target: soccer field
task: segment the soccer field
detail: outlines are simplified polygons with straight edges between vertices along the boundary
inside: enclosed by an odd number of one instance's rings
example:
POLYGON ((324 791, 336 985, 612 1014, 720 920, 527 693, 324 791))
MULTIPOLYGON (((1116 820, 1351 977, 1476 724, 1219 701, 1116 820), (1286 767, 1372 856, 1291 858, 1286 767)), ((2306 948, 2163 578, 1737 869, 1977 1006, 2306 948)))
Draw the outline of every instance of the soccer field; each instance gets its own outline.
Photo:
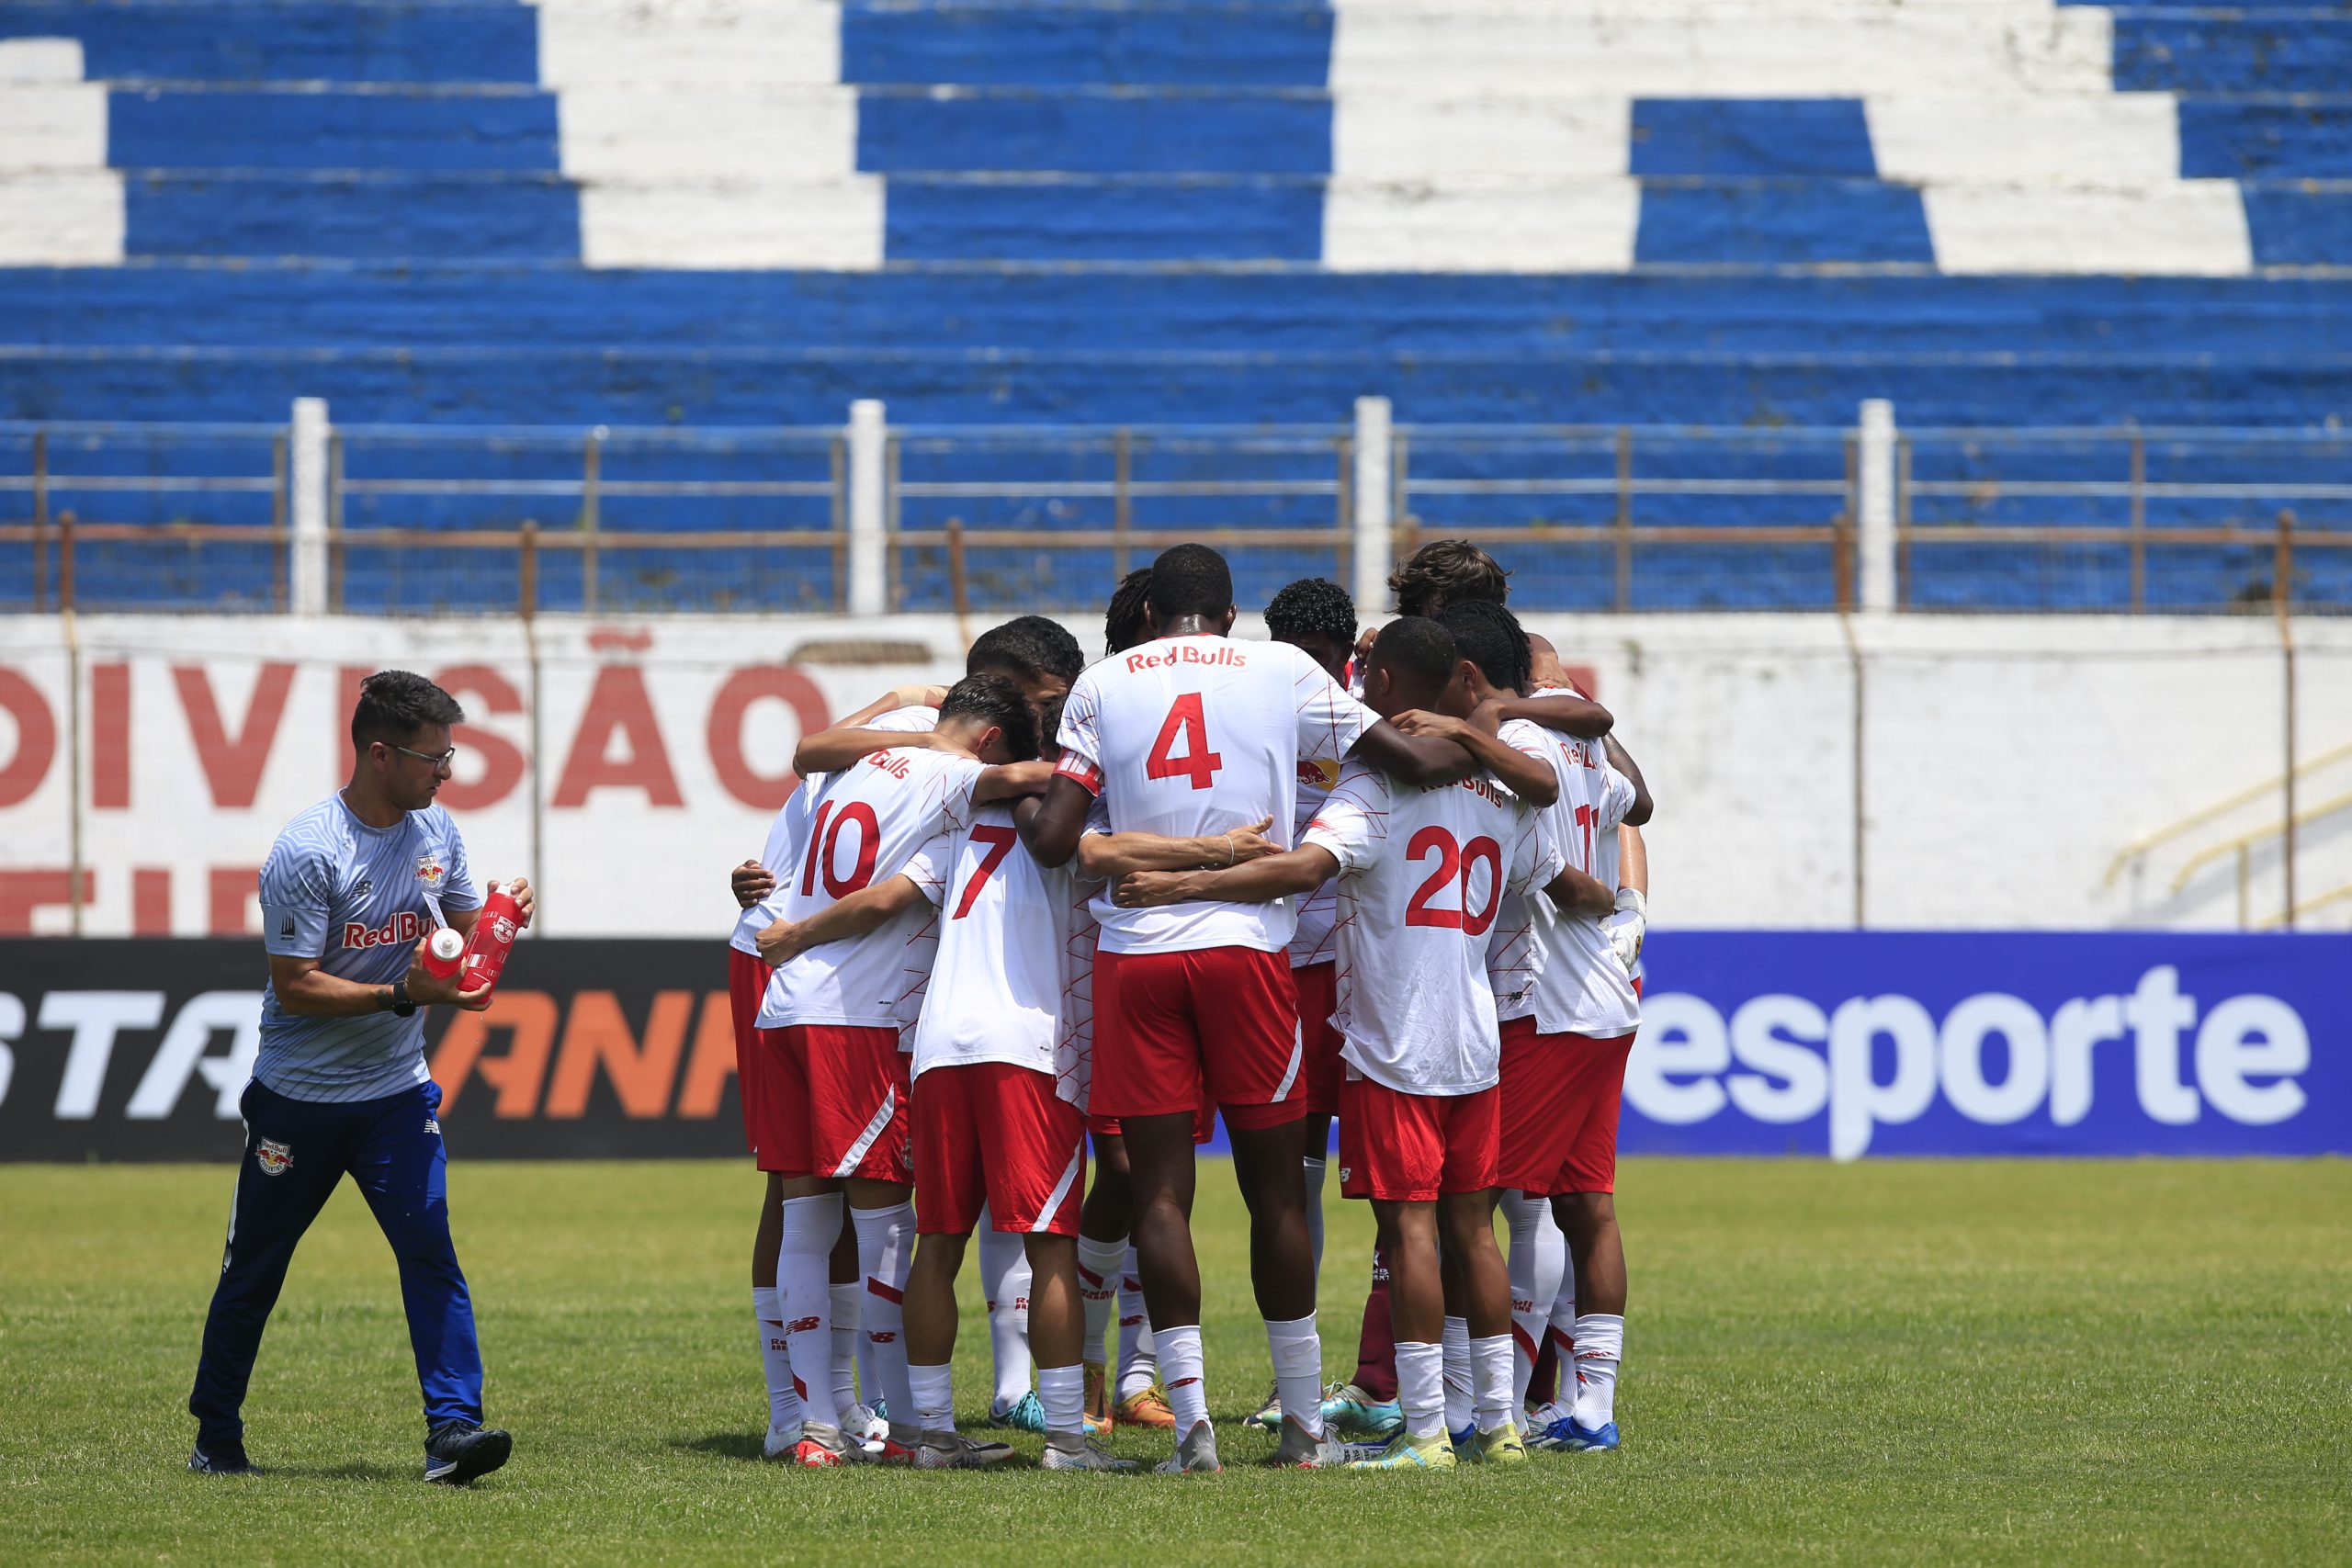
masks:
MULTIPOLYGON (((514 1463, 468 1492, 421 1484, 418 1404, 390 1255, 347 1185, 304 1244, 267 1337, 246 1416, 258 1481, 189 1476, 185 1400, 231 1189, 228 1168, 1 1168, 0 1559, 145 1562, 820 1561, 865 1564, 1375 1562, 2341 1561, 2352 1526, 2352 1166, 2312 1163, 1628 1162, 1622 1199, 1634 1283, 1617 1455, 1535 1455, 1525 1469, 1419 1475, 1262 1473, 1248 1463, 1272 1446, 1236 1424, 1269 1383, 1266 1347, 1248 1294, 1242 1219, 1225 1168, 1204 1170, 1201 1217, 1212 1400, 1230 1470, 1216 1479, 783 1470, 756 1461, 763 1415, 743 1281, 757 1181, 735 1164, 465 1164, 452 1172, 457 1231, 481 1314, 492 1421, 516 1432, 514 1463)), ((1349 1371, 1371 1231, 1362 1206, 1333 1202, 1322 1314, 1329 1375, 1349 1371)), ((959 1417, 976 1424, 985 1409, 986 1335, 967 1290, 959 1417)), ((1127 1433, 1118 1451, 1158 1458, 1164 1434, 1127 1433)))

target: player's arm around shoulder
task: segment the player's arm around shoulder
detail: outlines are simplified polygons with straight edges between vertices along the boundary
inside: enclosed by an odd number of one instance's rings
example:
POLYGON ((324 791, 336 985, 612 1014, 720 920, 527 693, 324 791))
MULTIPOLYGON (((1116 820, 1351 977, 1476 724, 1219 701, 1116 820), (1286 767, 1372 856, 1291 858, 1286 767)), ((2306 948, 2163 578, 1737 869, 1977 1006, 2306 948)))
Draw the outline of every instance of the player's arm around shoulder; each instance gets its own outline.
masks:
POLYGON ((1329 849, 1309 843, 1297 849, 1228 866, 1204 870, 1129 873, 1120 878, 1114 890, 1114 902, 1123 908, 1148 908, 1175 903, 1200 901, 1257 903, 1313 891, 1339 872, 1340 863, 1329 849))
POLYGON ((1088 832, 1080 838, 1078 853, 1080 873, 1090 880, 1104 880, 1137 871, 1165 871, 1229 867, 1282 852, 1282 846, 1267 837, 1273 819, 1270 817, 1224 834, 1185 838, 1170 838, 1145 832, 1088 832))
POLYGON ((793 770, 802 777, 844 770, 875 752, 897 749, 921 749, 964 754, 955 744, 931 730, 884 730, 842 724, 802 738, 794 752, 793 770))

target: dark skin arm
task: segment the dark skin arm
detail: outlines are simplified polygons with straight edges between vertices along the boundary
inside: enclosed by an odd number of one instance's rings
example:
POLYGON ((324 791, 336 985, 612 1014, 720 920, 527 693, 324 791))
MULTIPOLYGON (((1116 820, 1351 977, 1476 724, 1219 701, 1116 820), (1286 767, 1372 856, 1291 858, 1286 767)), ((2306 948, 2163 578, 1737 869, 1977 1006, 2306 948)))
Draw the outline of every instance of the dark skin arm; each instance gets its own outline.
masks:
POLYGON ((1614 718, 1605 707, 1584 697, 1566 693, 1555 693, 1533 697, 1509 696, 1500 699, 1501 717, 1525 719, 1547 728, 1585 739, 1598 739, 1611 733, 1614 718))
POLYGON ((1016 826, 1029 852, 1042 866, 1057 867, 1067 863, 1077 850, 1094 795, 1067 774, 1057 774, 1050 779, 1035 807, 1017 807, 1015 812, 1016 826))
POLYGON ((1615 891, 1596 879, 1572 867, 1564 867, 1558 875, 1544 888, 1544 893, 1563 914, 1600 920, 1615 910, 1615 891))
POLYGON ((1398 781, 1427 789, 1460 782, 1479 769, 1469 750, 1455 741, 1412 737, 1384 718, 1363 732, 1348 754, 1398 781))
POLYGON ((1268 902, 1289 895, 1311 892, 1338 873, 1339 862, 1329 851, 1315 844, 1233 866, 1204 870, 1129 873, 1117 882, 1113 901, 1122 908, 1148 908, 1172 903, 1208 900, 1240 903, 1268 902))
POLYGON ((1638 828, 1646 824, 1652 818, 1654 805, 1641 772, 1615 738, 1611 736, 1606 740, 1606 752, 1611 766, 1627 778, 1634 789, 1634 801, 1623 820, 1626 824, 1638 828))
POLYGON ((1396 715, 1396 727, 1408 735, 1453 740, 1467 749, 1476 761, 1521 798, 1539 807, 1551 806, 1558 796, 1558 776, 1548 760, 1531 756, 1498 739, 1492 728, 1501 721, 1499 702, 1489 700, 1468 720, 1420 710, 1410 710, 1396 715))

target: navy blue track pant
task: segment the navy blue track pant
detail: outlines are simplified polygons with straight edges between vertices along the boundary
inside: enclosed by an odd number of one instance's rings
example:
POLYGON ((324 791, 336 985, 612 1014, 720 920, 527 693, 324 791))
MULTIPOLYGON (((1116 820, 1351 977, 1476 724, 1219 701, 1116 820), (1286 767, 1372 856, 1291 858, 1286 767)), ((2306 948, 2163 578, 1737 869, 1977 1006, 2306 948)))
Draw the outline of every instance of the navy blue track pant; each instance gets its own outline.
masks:
POLYGON ((198 1442, 243 1438, 241 1409, 266 1321, 279 1293, 296 1245, 346 1172, 359 1187, 398 1259, 404 1307, 429 1428, 449 1420, 481 1421, 483 1372, 468 1287, 455 1254, 448 1225, 445 1149, 438 1127, 439 1087, 429 1082, 388 1097, 352 1102, 303 1101, 278 1095, 256 1081, 247 1086, 240 1104, 247 1131, 221 1274, 209 1306, 190 1410, 199 1422, 198 1442))

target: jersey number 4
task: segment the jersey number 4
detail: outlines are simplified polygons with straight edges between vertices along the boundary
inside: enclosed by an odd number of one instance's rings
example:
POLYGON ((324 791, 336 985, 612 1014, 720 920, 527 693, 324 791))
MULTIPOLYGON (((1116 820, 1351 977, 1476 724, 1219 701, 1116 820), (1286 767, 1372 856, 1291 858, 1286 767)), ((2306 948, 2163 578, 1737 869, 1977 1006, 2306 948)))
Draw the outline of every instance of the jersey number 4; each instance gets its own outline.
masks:
POLYGON ((1496 840, 1481 836, 1461 845, 1448 829, 1431 824, 1418 830, 1408 844, 1408 861, 1418 864, 1425 856, 1434 853, 1438 863, 1408 904, 1406 925, 1456 930, 1473 938, 1485 935, 1497 917, 1502 894, 1501 851, 1496 840), (1471 868, 1483 861, 1487 867, 1486 908, 1475 914, 1471 909, 1471 868), (1456 906, 1441 908, 1435 901, 1450 889, 1455 891, 1456 906))
POLYGON ((1224 766, 1221 754, 1210 750, 1200 693, 1180 694, 1166 716, 1146 761, 1145 774, 1151 779, 1185 777, 1194 790, 1212 788, 1215 774, 1224 766))

